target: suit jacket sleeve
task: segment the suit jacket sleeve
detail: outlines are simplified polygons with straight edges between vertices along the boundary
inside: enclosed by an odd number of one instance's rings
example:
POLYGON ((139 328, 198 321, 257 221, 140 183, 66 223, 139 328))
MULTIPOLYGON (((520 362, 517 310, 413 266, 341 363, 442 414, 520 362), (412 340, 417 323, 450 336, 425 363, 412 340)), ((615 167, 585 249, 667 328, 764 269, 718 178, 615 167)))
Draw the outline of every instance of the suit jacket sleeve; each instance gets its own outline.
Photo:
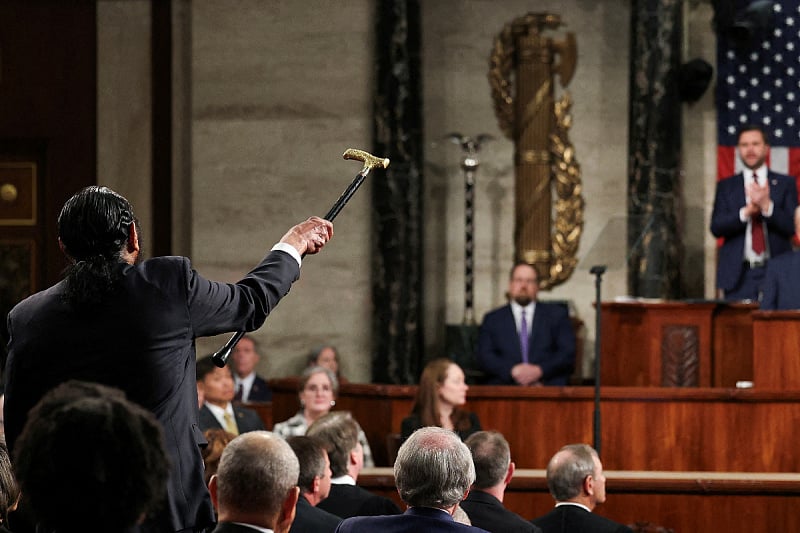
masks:
POLYGON ((213 335, 233 331, 252 331, 260 328, 266 318, 282 297, 288 293, 292 283, 299 278, 299 264, 288 254, 281 251, 272 251, 262 261, 241 280, 234 284, 214 282, 204 278, 186 264, 186 274, 189 312, 196 337, 213 335))
POLYGON ((747 227, 746 222, 742 222, 739 215, 739 211, 745 204, 744 188, 743 179, 738 175, 721 180, 717 183, 710 228, 712 233, 715 237, 730 238, 745 232, 747 227))
POLYGON ((543 350, 546 355, 542 358, 537 357, 535 362, 541 367, 543 373, 542 381, 546 382, 554 378, 566 376, 568 378, 574 369, 576 344, 573 328, 566 308, 560 305, 547 305, 548 318, 553 321, 550 325, 552 333, 549 345, 538 346, 536 333, 533 337, 533 350, 543 350))
POLYGON ((507 312, 513 322, 513 316, 508 308, 504 307, 499 310, 486 314, 480 327, 478 336, 477 359, 482 368, 488 375, 488 383, 493 384, 514 384, 511 374, 512 367, 520 362, 518 353, 516 329, 511 328, 507 336, 502 330, 503 314, 507 312))
POLYGON ((766 218, 768 231, 779 234, 788 240, 794 233, 794 212, 798 205, 798 199, 796 182, 793 178, 781 175, 770 173, 769 180, 776 179, 776 184, 770 186, 770 195, 773 202, 773 211, 772 216, 766 218))
POLYGON ((780 260, 772 260, 767 263, 766 275, 763 287, 763 293, 760 305, 760 310, 774 310, 778 309, 778 280, 780 272, 780 260))

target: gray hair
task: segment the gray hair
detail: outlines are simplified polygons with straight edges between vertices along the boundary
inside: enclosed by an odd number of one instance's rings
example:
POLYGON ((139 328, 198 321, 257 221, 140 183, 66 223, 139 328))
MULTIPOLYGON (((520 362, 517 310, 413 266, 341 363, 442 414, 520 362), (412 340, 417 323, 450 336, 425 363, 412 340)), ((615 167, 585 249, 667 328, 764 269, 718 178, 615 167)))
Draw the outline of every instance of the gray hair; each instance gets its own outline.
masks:
POLYGON ((298 385, 298 392, 302 392, 312 376, 319 373, 325 374, 329 378, 334 397, 338 397, 339 387, 339 383, 335 374, 330 370, 321 366, 313 366, 305 368, 302 373, 298 385))
POLYGON ((510 450, 508 443, 501 433, 493 431, 482 431, 474 433, 464 442, 471 451, 476 473, 474 487, 480 489, 490 488, 502 482, 505 478, 511 461, 510 450))
POLYGON ((360 426, 352 417, 351 413, 347 411, 334 411, 324 415, 313 422, 306 432, 306 436, 315 437, 321 442, 327 451, 333 476, 338 477, 346 475, 350 454, 357 446, 360 426))
POLYGON ((299 465, 298 460, 291 448, 281 437, 266 431, 253 431, 241 435, 231 441, 223 451, 217 472, 217 492, 220 507, 239 513, 256 513, 272 517, 278 516, 281 506, 290 490, 297 486, 299 474, 299 465))
POLYGON ((590 446, 586 444, 571 444, 563 447, 555 454, 548 464, 546 474, 549 491, 557 502, 572 500, 581 493, 584 481, 589 476, 595 474, 595 460, 598 456, 597 452, 590 446))
POLYGON ((402 500, 410 506, 420 506, 447 509, 460 502, 469 488, 475 480, 475 469, 469 449, 454 432, 433 426, 422 428, 414 432, 400 448, 394 466, 394 473, 397 489, 402 500))

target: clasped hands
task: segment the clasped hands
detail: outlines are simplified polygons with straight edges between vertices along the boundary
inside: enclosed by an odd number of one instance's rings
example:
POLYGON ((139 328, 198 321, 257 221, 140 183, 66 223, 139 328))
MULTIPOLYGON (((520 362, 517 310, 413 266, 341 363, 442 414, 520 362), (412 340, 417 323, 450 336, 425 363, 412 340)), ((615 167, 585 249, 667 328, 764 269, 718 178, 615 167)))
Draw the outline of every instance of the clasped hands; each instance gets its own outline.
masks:
POLYGON ((543 373, 541 367, 538 365, 527 363, 520 363, 513 366, 511 370, 511 377, 519 384, 524 386, 537 385, 541 385, 540 379, 542 378, 543 373))
POLYGON ((762 186, 755 181, 747 186, 747 192, 748 202, 744 208, 744 212, 747 217, 752 217, 758 214, 764 214, 769 212, 771 201, 770 196, 769 183, 767 182, 762 186))

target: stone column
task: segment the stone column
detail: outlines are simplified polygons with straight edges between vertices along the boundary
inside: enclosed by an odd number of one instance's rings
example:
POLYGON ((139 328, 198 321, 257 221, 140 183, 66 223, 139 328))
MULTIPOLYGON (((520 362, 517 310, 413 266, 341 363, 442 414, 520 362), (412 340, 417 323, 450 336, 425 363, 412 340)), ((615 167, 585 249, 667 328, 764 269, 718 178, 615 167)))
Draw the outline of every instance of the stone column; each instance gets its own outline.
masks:
POLYGON ((374 154, 392 159, 387 171, 377 171, 373 181, 373 231, 374 239, 372 268, 373 288, 373 341, 372 382, 402 384, 416 382, 423 356, 422 305, 422 213, 423 154, 422 102, 420 52, 420 8, 417 0, 379 0, 376 5, 377 29, 375 47, 376 76, 374 130, 374 154))
POLYGON ((628 196, 628 291, 633 296, 660 298, 677 298, 681 296, 679 269, 681 249, 677 226, 680 198, 681 104, 679 97, 676 76, 679 65, 682 21, 682 2, 678 0, 633 0, 631 11, 630 82, 628 196))

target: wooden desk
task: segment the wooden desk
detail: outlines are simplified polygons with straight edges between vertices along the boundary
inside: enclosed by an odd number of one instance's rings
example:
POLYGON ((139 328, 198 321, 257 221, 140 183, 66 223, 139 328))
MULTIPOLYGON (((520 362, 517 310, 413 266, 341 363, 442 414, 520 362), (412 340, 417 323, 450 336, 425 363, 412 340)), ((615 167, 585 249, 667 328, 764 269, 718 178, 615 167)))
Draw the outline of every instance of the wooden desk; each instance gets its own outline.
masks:
MULTIPOLYGON (((601 390, 602 440, 601 458, 607 469, 676 471, 800 472, 800 455, 796 451, 796 444, 800 439, 800 392, 704 388, 605 387, 601 390)), ((587 387, 554 387, 470 386, 466 408, 478 414, 484 429, 501 431, 508 439, 517 468, 544 468, 552 455, 565 443, 592 442, 593 388, 587 387)), ((388 466, 387 435, 399 432, 401 421, 410 412, 416 386, 348 384, 341 387, 336 409, 350 410, 366 432, 377 466, 388 466)), ((296 378, 270 381, 273 392, 273 418, 277 422, 288 418, 298 410, 296 378)))
POLYGON ((605 302, 601 304, 602 320, 601 374, 603 385, 620 386, 734 387, 738 380, 752 380, 752 364, 753 342, 751 312, 757 309, 757 304, 732 304, 716 302, 691 303, 679 302, 605 302))
MULTIPOLYGON (((800 531, 800 514, 797 507, 800 495, 800 474, 783 474, 727 472, 651 472, 606 470, 608 501, 594 509, 596 513, 621 523, 648 522, 672 529, 677 533, 712 531, 740 532, 800 531)), ((515 474, 505 494, 504 505, 528 520, 550 512, 554 502, 548 491, 544 471, 519 469, 515 474)), ((392 499, 402 506, 396 491, 392 471, 388 468, 366 470, 359 476, 358 485, 392 499)))
POLYGON ((761 389, 800 390, 800 311, 758 311, 753 314, 754 350, 753 359, 754 387, 761 389))

